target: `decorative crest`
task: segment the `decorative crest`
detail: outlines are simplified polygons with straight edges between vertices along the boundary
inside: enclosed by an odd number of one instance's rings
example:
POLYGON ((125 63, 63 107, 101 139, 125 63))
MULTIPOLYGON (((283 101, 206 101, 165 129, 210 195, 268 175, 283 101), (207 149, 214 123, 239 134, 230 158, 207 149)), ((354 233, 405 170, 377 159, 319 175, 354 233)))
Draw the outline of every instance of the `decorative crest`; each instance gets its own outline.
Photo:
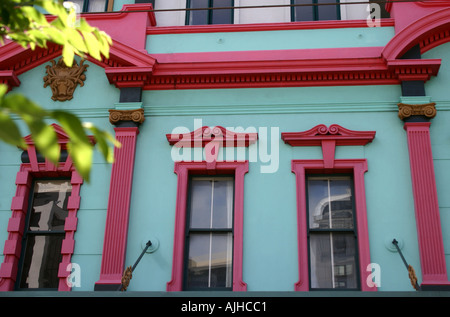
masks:
POLYGON ((55 60, 51 60, 52 65, 47 65, 46 70, 47 76, 43 77, 44 83, 44 87, 50 86, 53 94, 51 98, 56 101, 56 100, 61 101, 72 100, 74 91, 79 83, 80 87, 84 85, 86 77, 84 73, 89 65, 83 65, 84 60, 80 61, 80 65, 74 60, 72 67, 67 67, 61 57, 56 63, 55 60))

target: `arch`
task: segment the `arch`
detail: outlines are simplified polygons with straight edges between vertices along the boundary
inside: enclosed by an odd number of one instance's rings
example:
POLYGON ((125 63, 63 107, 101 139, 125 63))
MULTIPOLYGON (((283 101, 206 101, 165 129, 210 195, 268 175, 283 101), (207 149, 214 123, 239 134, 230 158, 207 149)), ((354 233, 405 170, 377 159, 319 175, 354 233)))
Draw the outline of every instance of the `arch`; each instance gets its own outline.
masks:
POLYGON ((450 41, 450 8, 446 8, 427 15, 417 20, 406 27, 394 36, 391 40, 385 47, 382 52, 382 56, 387 60, 392 60, 400 58, 410 49, 416 45, 420 45, 422 53, 436 46, 444 43, 450 41))

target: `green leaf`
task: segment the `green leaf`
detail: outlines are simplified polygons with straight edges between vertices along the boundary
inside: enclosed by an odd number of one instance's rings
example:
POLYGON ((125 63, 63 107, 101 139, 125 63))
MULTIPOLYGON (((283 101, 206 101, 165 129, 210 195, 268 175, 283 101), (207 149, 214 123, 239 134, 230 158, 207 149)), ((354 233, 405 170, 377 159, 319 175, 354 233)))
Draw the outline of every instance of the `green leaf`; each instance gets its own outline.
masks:
POLYGON ((109 163, 114 163, 114 147, 110 146, 109 143, 119 148, 122 145, 112 135, 105 131, 99 129, 91 124, 85 124, 84 126, 92 133, 94 137, 99 151, 103 156, 105 160, 109 163))
POLYGON ((14 121, 10 116, 10 114, 4 111, 0 111, 0 139, 9 144, 17 146, 25 150, 26 145, 22 137, 19 129, 14 121))
POLYGON ((63 60, 65 64, 69 67, 71 67, 73 63, 75 53, 71 45, 70 44, 66 44, 63 48, 62 53, 63 60))
POLYGON ((23 15, 29 19, 36 22, 37 24, 42 25, 47 25, 48 23, 44 15, 33 7, 31 6, 21 6, 21 10, 23 15))
POLYGON ((53 26, 50 26, 43 29, 42 28, 42 32, 48 36, 49 40, 57 44, 64 45, 67 41, 67 40, 63 32, 53 26))
POLYGON ((93 157, 93 147, 82 143, 72 142, 68 142, 68 151, 77 171, 83 178, 86 182, 90 182, 90 173, 92 165, 93 157))
POLYGON ((79 51, 82 52, 86 53, 88 51, 85 43, 82 36, 81 35, 77 30, 70 28, 68 28, 64 30, 64 32, 70 44, 79 51))
POLYGON ((42 120, 34 120, 27 123, 30 130, 31 136, 34 141, 36 147, 41 154, 55 164, 58 162, 60 155, 60 144, 59 146, 56 133, 52 127, 42 120))
POLYGON ((59 110, 55 110, 50 113, 50 116, 59 122, 64 131, 68 134, 69 138, 68 149, 70 157, 71 157, 78 172, 87 182, 89 182, 90 168, 91 170, 94 146, 86 135, 82 124, 78 117, 70 113, 59 110))
POLYGON ((93 34, 88 32, 82 31, 83 36, 85 40, 86 45, 88 50, 89 55, 98 60, 101 60, 100 50, 99 48, 99 44, 96 38, 93 34))

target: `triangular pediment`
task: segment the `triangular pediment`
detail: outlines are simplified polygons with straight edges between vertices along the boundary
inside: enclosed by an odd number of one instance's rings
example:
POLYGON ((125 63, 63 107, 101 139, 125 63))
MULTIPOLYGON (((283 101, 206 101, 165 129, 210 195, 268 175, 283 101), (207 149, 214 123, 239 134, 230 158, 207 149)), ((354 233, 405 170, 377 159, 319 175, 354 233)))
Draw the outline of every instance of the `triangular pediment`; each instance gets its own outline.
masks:
MULTIPOLYGON (((25 49, 12 41, 0 47, 0 83, 8 84, 10 88, 21 85, 17 77, 21 74, 51 60, 61 56, 62 52, 62 46, 51 43, 48 44, 47 48, 25 49)), ((139 51, 120 42, 113 39, 113 43, 110 48, 110 55, 108 59, 104 58, 100 61, 88 56, 87 59, 91 62, 105 69, 141 68, 145 68, 146 70, 151 72, 156 60, 145 52, 139 51)))

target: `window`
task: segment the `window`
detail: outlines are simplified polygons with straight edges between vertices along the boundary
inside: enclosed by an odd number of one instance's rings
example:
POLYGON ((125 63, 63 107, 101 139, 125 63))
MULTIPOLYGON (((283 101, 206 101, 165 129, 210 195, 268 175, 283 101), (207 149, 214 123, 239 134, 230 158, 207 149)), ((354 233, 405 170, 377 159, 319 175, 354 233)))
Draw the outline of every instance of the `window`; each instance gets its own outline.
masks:
POLYGON ((69 0, 72 2, 77 6, 77 11, 80 12, 102 12, 107 11, 108 1, 109 0, 69 0))
MULTIPOLYGON (((11 209, 12 213, 7 226, 8 235, 3 252, 4 256, 3 262, 0 267, 0 291, 13 291, 17 289, 25 289, 71 291, 72 285, 66 280, 70 273, 71 258, 74 252, 74 237, 78 224, 77 212, 80 206, 80 190, 83 180, 76 171, 72 160, 66 155, 61 155, 60 161, 57 165, 42 159, 36 149, 30 135, 25 137, 25 141, 28 145, 27 150, 21 154, 22 162, 15 180, 16 188, 16 195, 12 198, 11 209)), ((66 152, 68 137, 59 125, 52 124, 57 136, 62 153, 66 152)))
POLYGON ((296 176, 296 184, 298 228, 299 278, 295 286, 296 291, 307 291, 317 289, 359 289, 363 291, 377 291, 375 283, 370 283, 367 269, 371 263, 370 256, 364 176, 368 169, 366 159, 335 159, 335 151, 337 146, 364 146, 372 142, 375 136, 375 131, 355 131, 347 129, 335 124, 328 126, 321 124, 306 131, 296 132, 282 132, 282 139, 291 146, 321 146, 323 159, 316 159, 292 160, 292 171, 296 176))
POLYGON ((185 290, 212 289, 231 290, 232 286, 233 223, 234 179, 230 177, 225 178, 217 177, 195 177, 190 180, 190 190, 186 244, 187 248, 187 256, 185 264, 185 290))
POLYGON ((204 147, 205 160, 201 161, 184 160, 175 162, 175 172, 178 178, 177 185, 173 254, 172 279, 167 284, 167 291, 181 291, 185 289, 228 289, 234 291, 247 291, 247 285, 243 280, 243 224, 244 202, 244 177, 248 170, 248 160, 226 161, 218 160, 218 156, 220 147, 247 147, 257 141, 258 137, 257 133, 237 133, 218 126, 212 128, 205 126, 184 134, 172 133, 166 135, 168 142, 175 147, 187 149, 198 146, 204 147))
POLYGON ((309 254, 310 270, 310 289, 358 289, 357 250, 355 226, 355 216, 353 198, 353 181, 351 177, 337 176, 326 177, 308 176, 307 181, 309 254))
POLYGON ((291 0, 291 5, 293 5, 291 8, 291 21, 307 21, 330 20, 340 20, 340 9, 339 0, 291 0), (336 5, 329 4, 336 2, 336 5))
POLYGON ((218 24, 233 24, 233 9, 230 8, 234 6, 234 0, 187 0, 186 25, 195 25, 218 24), (211 8, 206 10, 200 10, 204 8, 211 8), (220 8, 229 8, 227 9, 218 9, 220 8))
POLYGON ((62 257, 61 250, 63 241, 65 237, 64 224, 68 214, 68 199, 71 193, 72 186, 70 180, 41 180, 35 181, 32 195, 31 205, 28 213, 26 226, 24 232, 20 270, 16 287, 18 289, 57 289, 59 284, 58 271, 62 257))

